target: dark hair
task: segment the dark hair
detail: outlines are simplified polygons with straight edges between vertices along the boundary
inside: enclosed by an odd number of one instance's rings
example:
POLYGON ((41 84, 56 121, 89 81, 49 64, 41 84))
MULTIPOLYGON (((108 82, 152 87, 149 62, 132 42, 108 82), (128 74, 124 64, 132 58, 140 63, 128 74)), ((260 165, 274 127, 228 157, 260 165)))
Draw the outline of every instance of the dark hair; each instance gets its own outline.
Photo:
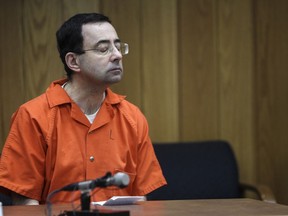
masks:
POLYGON ((80 13, 82 14, 77 14, 73 16, 63 23, 56 33, 58 51, 68 78, 71 78, 71 76, 73 72, 67 65, 65 61, 65 55, 69 52, 82 53, 83 51, 83 44, 82 27, 83 25, 88 23, 105 22, 111 23, 111 22, 108 17, 105 16, 101 14, 95 13, 80 13))

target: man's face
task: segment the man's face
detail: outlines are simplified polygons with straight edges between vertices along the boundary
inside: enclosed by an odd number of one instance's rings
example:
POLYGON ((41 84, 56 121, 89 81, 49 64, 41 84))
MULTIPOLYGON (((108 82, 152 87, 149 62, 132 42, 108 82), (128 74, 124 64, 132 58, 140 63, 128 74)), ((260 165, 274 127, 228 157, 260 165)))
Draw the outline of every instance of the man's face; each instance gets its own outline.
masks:
POLYGON ((106 22, 101 23, 97 23, 87 24, 83 25, 82 29, 83 41, 83 50, 96 49, 96 50, 85 51, 85 53, 79 56, 79 64, 81 72, 80 71, 81 75, 94 83, 96 82, 99 85, 103 84, 106 86, 120 81, 123 75, 122 56, 118 49, 120 41, 116 32, 114 28, 110 23, 106 22), (109 50, 105 52, 108 48, 109 50))

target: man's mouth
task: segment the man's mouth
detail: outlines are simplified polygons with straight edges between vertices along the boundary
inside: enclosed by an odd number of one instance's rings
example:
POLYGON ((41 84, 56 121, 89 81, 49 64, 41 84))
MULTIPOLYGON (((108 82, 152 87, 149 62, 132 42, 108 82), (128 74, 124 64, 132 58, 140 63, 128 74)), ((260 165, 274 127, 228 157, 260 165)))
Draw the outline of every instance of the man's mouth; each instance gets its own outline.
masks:
POLYGON ((118 67, 117 68, 113 68, 108 71, 115 72, 122 72, 122 68, 118 67))

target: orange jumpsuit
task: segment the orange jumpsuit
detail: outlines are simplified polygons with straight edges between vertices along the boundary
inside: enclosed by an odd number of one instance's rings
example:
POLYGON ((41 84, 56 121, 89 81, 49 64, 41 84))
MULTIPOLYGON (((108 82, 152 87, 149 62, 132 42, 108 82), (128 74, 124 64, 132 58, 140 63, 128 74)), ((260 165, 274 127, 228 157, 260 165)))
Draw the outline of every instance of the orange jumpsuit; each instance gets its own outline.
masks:
MULTIPOLYGON (((146 119, 137 107, 126 101, 124 97, 114 93, 108 88, 106 92, 106 97, 92 125, 77 105, 70 98, 61 86, 66 80, 59 80, 52 83, 44 94, 22 105, 12 117, 11 128, 2 152, 0 167, 0 186, 30 198, 38 200, 42 203, 46 202, 47 195, 53 191, 71 183, 99 178, 105 175, 109 171, 113 174, 120 171, 130 175, 130 183, 128 187, 121 189, 115 187, 97 188, 93 192, 92 201, 107 200, 112 196, 131 195, 144 195, 166 184, 166 182, 153 149, 148 133, 148 125, 146 119)), ((79 195, 72 196, 71 192, 62 192, 57 194, 57 201, 70 201, 79 195)))

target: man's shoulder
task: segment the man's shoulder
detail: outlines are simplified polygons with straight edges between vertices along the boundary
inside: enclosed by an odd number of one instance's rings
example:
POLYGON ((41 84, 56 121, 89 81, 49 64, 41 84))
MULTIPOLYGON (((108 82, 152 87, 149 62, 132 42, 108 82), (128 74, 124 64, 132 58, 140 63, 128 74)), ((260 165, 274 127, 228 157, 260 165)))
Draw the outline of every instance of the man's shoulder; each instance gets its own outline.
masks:
POLYGON ((120 105, 124 108, 134 110, 139 110, 139 107, 125 98, 123 101, 121 101, 120 105))
POLYGON ((124 116, 128 119, 130 119, 130 121, 137 122, 139 123, 139 121, 142 122, 146 122, 146 119, 140 108, 136 105, 132 103, 125 99, 126 100, 121 101, 118 106, 119 111, 121 112, 123 116, 124 116))
POLYGON ((20 106, 19 109, 21 109, 28 110, 33 112, 40 111, 49 110, 53 107, 65 103, 70 102, 69 98, 64 92, 61 86, 56 83, 58 81, 54 81, 46 90, 46 91, 36 97, 29 100, 20 106))
POLYGON ((13 113, 13 119, 19 119, 19 118, 23 120, 26 119, 38 119, 45 119, 42 117, 49 116, 50 108, 47 101, 45 94, 45 93, 42 94, 30 100, 19 106, 17 110, 13 113))
POLYGON ((48 102, 47 100, 46 93, 43 93, 38 96, 29 100, 21 105, 20 106, 19 108, 22 109, 28 110, 32 110, 41 108, 46 107, 48 106, 48 102))

